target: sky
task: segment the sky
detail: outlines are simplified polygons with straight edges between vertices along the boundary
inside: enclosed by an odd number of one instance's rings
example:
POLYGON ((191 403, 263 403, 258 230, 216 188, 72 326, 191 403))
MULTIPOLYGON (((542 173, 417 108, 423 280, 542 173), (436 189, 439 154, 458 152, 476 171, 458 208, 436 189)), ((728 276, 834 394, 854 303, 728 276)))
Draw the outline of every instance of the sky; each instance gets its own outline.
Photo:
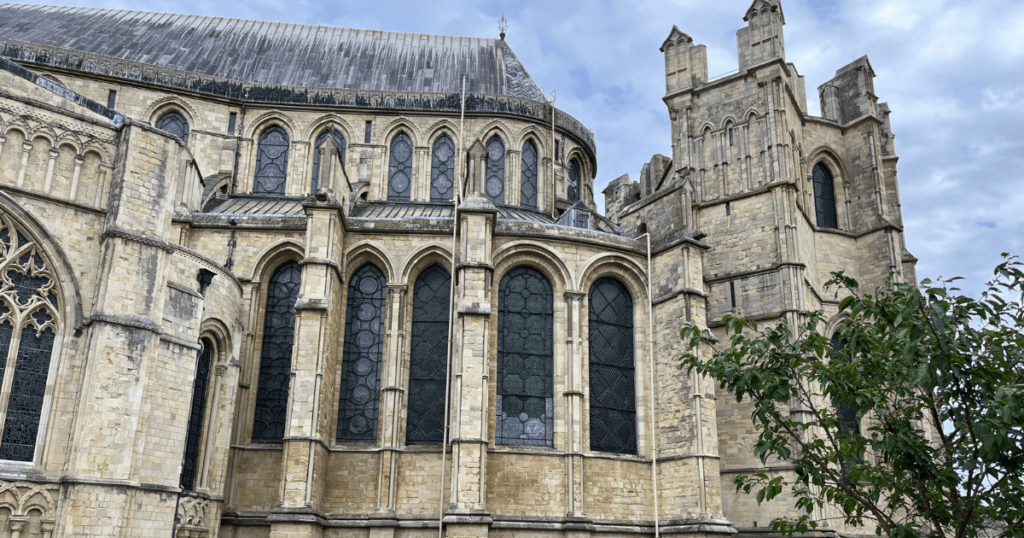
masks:
MULTIPOLYGON (((977 297, 1004 251, 1024 255, 1024 2, 1014 0, 784 0, 786 56, 806 78, 809 114, 819 114, 816 88, 832 77, 837 69, 867 53, 876 74, 875 93, 891 107, 908 250, 919 258, 918 278, 965 276, 959 287, 977 297)), ((665 93, 663 56, 658 50, 674 24, 707 47, 710 77, 737 70, 735 33, 751 0, 654 0, 526 1, 494 0, 483 3, 460 0, 406 2, 383 0, 368 2, 281 1, 107 0, 61 4, 157 11, 421 33, 498 37, 497 18, 504 14, 508 21, 507 42, 549 98, 556 91, 558 105, 594 131, 598 150, 597 193, 611 180, 627 172, 636 180, 642 165, 656 153, 671 155, 668 112, 661 98, 665 93)))

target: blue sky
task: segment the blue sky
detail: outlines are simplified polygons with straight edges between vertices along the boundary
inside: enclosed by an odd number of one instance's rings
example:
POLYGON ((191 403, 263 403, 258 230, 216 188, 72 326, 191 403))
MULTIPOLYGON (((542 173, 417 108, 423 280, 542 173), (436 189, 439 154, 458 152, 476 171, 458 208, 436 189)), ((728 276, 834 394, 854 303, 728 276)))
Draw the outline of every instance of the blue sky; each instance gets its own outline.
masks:
MULTIPOLYGON (((1004 250, 1024 255, 1024 3, 1017 0, 783 0, 787 57, 806 78, 811 114, 818 114, 816 88, 842 66, 867 53, 876 72, 876 94, 891 106, 908 248, 919 258, 919 278, 960 275, 970 279, 961 287, 976 295, 1004 250)), ((736 70, 735 34, 750 0, 720 0, 544 2, 496 0, 484 3, 451 0, 443 2, 377 0, 370 2, 245 1, 223 0, 216 2, 107 0, 72 4, 400 31, 496 37, 496 19, 503 14, 508 18, 508 42, 547 95, 557 89, 557 106, 574 115, 595 132, 598 148, 597 192, 610 180, 628 172, 635 180, 643 163, 655 153, 670 154, 668 115, 661 99, 664 92, 663 61, 658 48, 674 24, 708 47, 710 76, 736 70)))

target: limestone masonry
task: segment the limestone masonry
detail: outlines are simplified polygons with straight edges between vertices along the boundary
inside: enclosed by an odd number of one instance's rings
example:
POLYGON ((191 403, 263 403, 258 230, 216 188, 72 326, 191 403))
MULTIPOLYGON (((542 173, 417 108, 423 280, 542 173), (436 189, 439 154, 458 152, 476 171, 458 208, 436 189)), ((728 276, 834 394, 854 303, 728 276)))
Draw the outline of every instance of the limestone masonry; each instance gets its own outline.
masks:
MULTIPOLYGON (((874 93, 872 66, 864 56, 817 89, 823 117, 808 115, 804 79, 785 58, 782 7, 778 0, 755 0, 737 34, 739 72, 709 81, 706 49, 674 26, 663 44, 673 154, 652 156, 635 182, 626 174, 607 185, 603 215, 595 204, 596 148, 593 133, 567 113, 554 108, 505 41, 98 9, 0 4, 0 537, 271 537, 406 538, 451 537, 623 538, 629 536, 762 536, 770 519, 796 513, 790 495, 759 507, 752 496, 734 493, 733 477, 760 469, 785 476, 792 467, 754 457, 750 409, 708 381, 680 370, 680 327, 689 320, 722 335, 721 317, 730 311, 755 320, 797 322, 806 310, 823 309, 832 316, 827 336, 839 326, 836 291, 823 289, 831 271, 842 270, 872 287, 894 271, 913 282, 916 259, 905 248, 890 112, 874 93)), ((815 535, 847 532, 827 506, 813 514, 825 525, 815 535)))

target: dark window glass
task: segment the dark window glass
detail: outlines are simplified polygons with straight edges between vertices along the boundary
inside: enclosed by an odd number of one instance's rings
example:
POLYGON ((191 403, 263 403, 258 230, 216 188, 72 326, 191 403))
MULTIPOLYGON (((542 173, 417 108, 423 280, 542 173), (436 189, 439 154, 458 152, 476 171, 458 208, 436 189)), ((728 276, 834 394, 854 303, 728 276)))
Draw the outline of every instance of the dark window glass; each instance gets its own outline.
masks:
MULTIPOLYGON (((840 402, 836 407, 838 417, 843 435, 849 434, 860 435, 860 425, 857 419, 855 409, 845 405, 840 402)), ((844 361, 849 361, 849 359, 843 352, 847 341, 841 339, 838 331, 831 339, 834 352, 833 358, 844 361)))
POLYGON ((538 162, 538 154, 536 146, 532 141, 527 141, 523 146, 521 156, 521 188, 520 202, 522 206, 536 209, 538 207, 537 198, 538 189, 537 184, 538 172, 537 168, 538 162))
MULTIPOLYGON (((54 329, 50 326, 38 333, 35 326, 30 323, 22 331, 15 366, 2 439, 0 443, 0 460, 32 461, 39 429, 46 384, 55 337, 54 329)), ((45 310, 38 310, 32 316, 40 326, 53 320, 45 310)))
POLYGON ((301 280, 301 268, 297 262, 288 262, 280 267, 269 280, 262 348, 252 437, 254 441, 281 441, 284 435, 295 324, 295 304, 298 297, 301 280))
POLYGON ((368 263, 356 271, 349 283, 338 420, 337 441, 376 442, 379 402, 380 376, 383 345, 384 310, 386 299, 386 280, 380 269, 368 263))
POLYGON ((109 90, 108 97, 107 108, 114 109, 116 104, 116 100, 117 92, 114 90, 109 90))
POLYGON ((371 144, 372 126, 372 121, 365 121, 364 144, 371 144))
POLYGON ((194 487, 206 408, 208 387, 211 364, 211 347, 207 342, 201 341, 202 349, 197 353, 196 374, 193 386, 191 407, 187 429, 186 443, 179 484, 187 491, 193 491, 194 487))
POLYGON ((234 136, 236 127, 237 116, 238 115, 234 112, 229 113, 228 134, 234 136))
POLYGON ((817 226, 824 228, 829 228, 838 229, 833 177, 828 168, 822 164, 818 163, 813 170, 813 185, 817 226))
POLYGON ((284 194, 288 165, 288 158, 290 141, 286 132, 280 126, 272 126, 262 132, 259 138, 257 156, 256 172, 253 193, 284 194))
POLYGON ((570 162, 567 189, 567 198, 570 203, 574 203, 580 200, 581 178, 580 167, 576 159, 572 159, 570 162))
POLYGON ((411 345, 407 432, 407 443, 443 443, 443 429, 446 374, 448 350, 448 334, 450 290, 451 280, 450 275, 442 266, 435 265, 422 272, 415 283, 411 345))
POLYGON ((451 139, 447 135, 443 135, 435 141, 432 151, 431 174, 431 189, 430 193, 431 201, 436 202, 449 201, 453 199, 455 152, 455 147, 451 139))
MULTIPOLYGON (((321 159, 321 146, 327 139, 329 132, 325 131, 317 137, 314 145, 313 154, 313 165, 311 187, 311 193, 315 193, 318 189, 319 183, 319 174, 321 159)), ((342 164, 344 164, 347 143, 343 135, 339 132, 335 131, 333 135, 333 139, 335 146, 338 150, 342 164)))
POLYGON ((392 141, 389 160, 388 191, 388 200, 399 201, 407 201, 411 199, 413 146, 410 137, 403 132, 398 134, 392 141))
POLYGON ((504 204, 505 198, 504 194, 505 176, 505 146, 499 137, 493 136, 488 142, 486 147, 488 155, 488 160, 486 173, 485 190, 486 196, 493 204, 504 204))
POLYGON ((496 440, 497 444, 553 446, 553 294, 549 281, 537 270, 525 266, 510 270, 501 280, 499 290, 498 350, 496 418, 496 440))
POLYGON ((187 145, 190 129, 188 123, 182 115, 176 111, 169 111, 161 116, 155 123, 155 127, 168 133, 176 136, 187 145))
POLYGON ((589 320, 590 433, 591 449, 597 451, 631 454, 637 454, 637 433, 636 414, 633 301, 627 289, 618 281, 608 278, 600 278, 591 287, 588 300, 589 320))

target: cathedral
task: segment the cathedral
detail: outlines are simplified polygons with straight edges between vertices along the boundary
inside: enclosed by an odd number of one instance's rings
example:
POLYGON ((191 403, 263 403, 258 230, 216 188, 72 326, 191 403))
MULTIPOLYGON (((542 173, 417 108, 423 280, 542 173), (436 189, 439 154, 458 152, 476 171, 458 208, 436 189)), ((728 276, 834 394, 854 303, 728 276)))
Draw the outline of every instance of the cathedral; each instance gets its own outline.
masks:
MULTIPOLYGON (((906 250, 889 109, 874 93, 872 65, 862 56, 817 88, 821 116, 809 114, 804 78, 786 58, 780 0, 755 0, 737 19, 738 72, 709 79, 706 48, 677 27, 666 28, 664 101, 671 124, 671 155, 654 155, 635 180, 624 174, 604 188, 604 208, 596 204, 597 148, 593 131, 548 100, 503 36, 498 39, 431 35, 105 9, 0 4, 0 537, 359 538, 494 538, 761 537, 772 518, 798 514, 789 494, 762 505, 733 487, 733 478, 760 470, 785 477, 793 466, 755 457, 750 408, 706 379, 681 370, 681 325, 691 321, 723 338, 722 316, 730 312, 765 323, 796 322, 810 309, 828 313, 827 337, 843 322, 828 276, 839 269, 872 287, 894 272, 913 282, 916 259, 906 250)), ((812 514, 822 524, 813 536, 851 536, 835 509, 824 505, 812 514)))

